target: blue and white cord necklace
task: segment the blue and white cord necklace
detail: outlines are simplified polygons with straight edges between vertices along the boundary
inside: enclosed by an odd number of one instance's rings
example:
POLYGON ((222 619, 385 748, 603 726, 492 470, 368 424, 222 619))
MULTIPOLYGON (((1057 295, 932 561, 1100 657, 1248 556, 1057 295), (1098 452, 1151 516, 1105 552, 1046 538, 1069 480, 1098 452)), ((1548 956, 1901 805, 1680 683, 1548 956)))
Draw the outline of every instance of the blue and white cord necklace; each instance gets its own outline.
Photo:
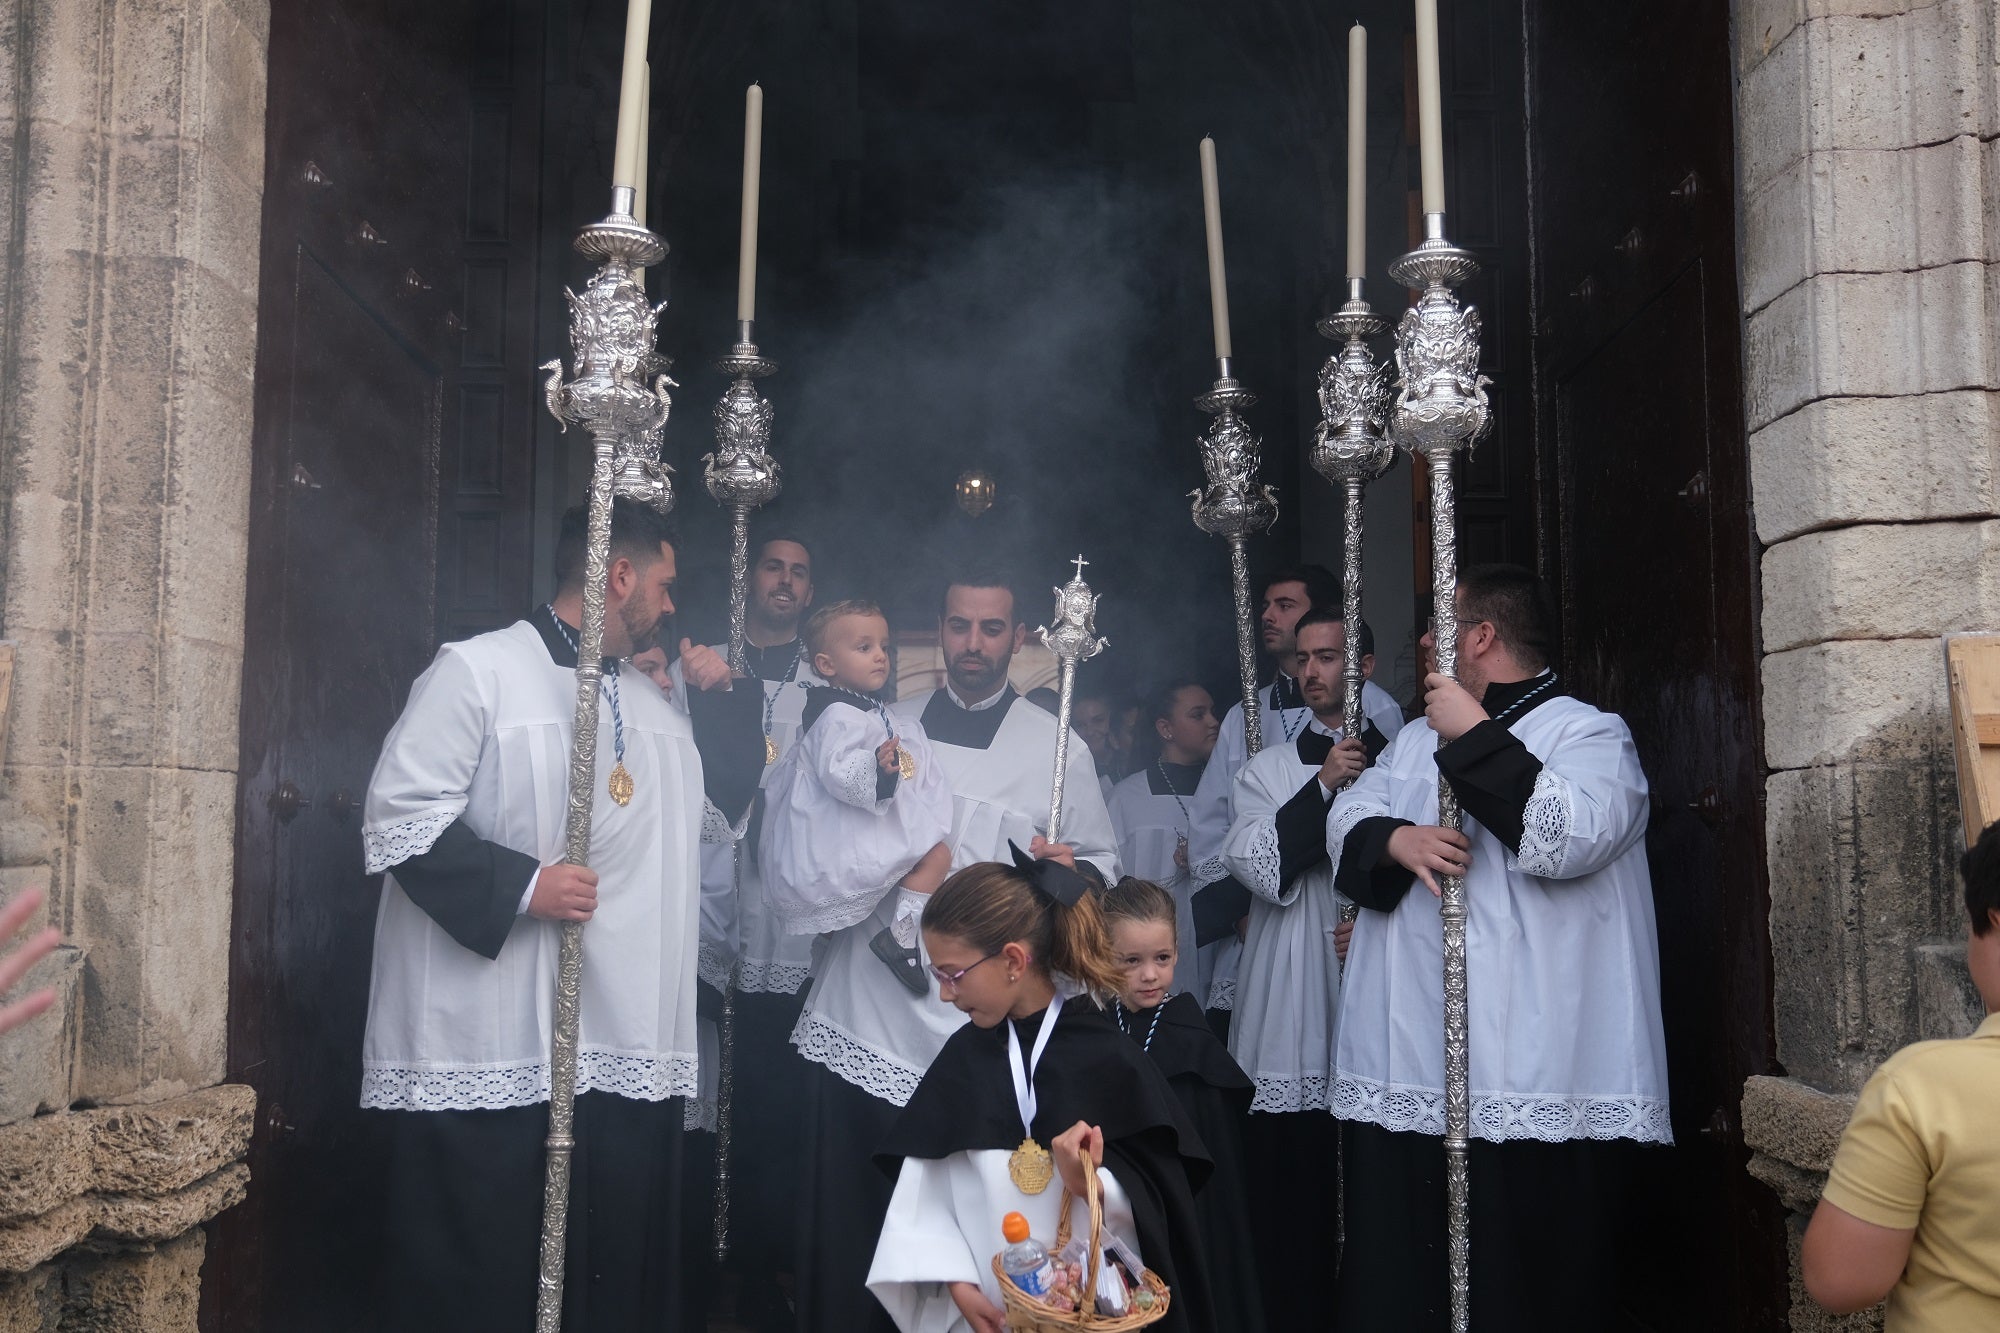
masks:
MULTIPOLYGON (((619 685, 620 662, 614 658, 609 676, 600 676, 600 688, 608 697, 614 721, 614 767, 608 779, 607 790, 614 802, 622 807, 629 804, 635 792, 635 782, 623 763, 626 747, 623 732, 619 685)), ((555 613, 552 603, 544 606, 550 618, 572 651, 580 659, 580 645, 577 638, 555 613)))

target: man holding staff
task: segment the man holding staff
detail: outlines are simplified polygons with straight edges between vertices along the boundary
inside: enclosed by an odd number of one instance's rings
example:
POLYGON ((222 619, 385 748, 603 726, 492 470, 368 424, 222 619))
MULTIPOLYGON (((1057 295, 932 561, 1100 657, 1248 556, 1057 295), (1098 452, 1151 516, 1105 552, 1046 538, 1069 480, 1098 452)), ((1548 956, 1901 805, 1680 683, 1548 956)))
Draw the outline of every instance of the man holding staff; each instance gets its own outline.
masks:
POLYGON ((391 1329, 527 1330, 534 1322, 557 949, 563 922, 592 922, 584 937, 574 1163, 563 1328, 580 1331, 656 1327, 672 1306, 682 1099, 696 1091, 694 960, 703 773, 689 697, 727 690, 731 674, 718 654, 684 641, 665 693, 618 661, 650 645, 673 608, 674 534, 655 510, 620 499, 611 514, 590 867, 563 862, 568 770, 585 565, 585 511, 565 514, 556 554, 558 590, 554 600, 510 627, 444 646, 415 686, 370 778, 363 828, 368 872, 386 872, 376 930, 360 1102, 385 1113, 390 1150, 385 1272, 391 1329))
POLYGON ((1465 876, 1470 1009, 1472 1327, 1488 1330, 1596 1327, 1610 1306, 1615 1238, 1637 1143, 1671 1143, 1655 920, 1645 847, 1649 789, 1624 722, 1564 694, 1551 667, 1552 621, 1541 585, 1526 569, 1486 565, 1465 570, 1457 584, 1458 679, 1428 675, 1425 712, 1330 807, 1325 835, 1338 893, 1362 905, 1347 958, 1334 1035, 1333 1113, 1343 1124, 1346 1230, 1334 1321, 1339 1328, 1447 1328, 1444 1048, 1438 877, 1465 876), (1456 792, 1465 817, 1463 832, 1436 827, 1440 775, 1456 792))

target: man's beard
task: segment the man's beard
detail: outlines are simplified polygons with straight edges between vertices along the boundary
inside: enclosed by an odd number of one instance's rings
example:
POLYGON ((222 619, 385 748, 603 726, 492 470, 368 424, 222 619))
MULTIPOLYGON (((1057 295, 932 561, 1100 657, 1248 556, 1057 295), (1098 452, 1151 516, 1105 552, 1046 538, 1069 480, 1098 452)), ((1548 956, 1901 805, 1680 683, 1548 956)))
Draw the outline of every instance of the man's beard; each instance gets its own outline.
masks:
POLYGON ((767 597, 753 600, 751 610, 761 630, 795 637, 802 610, 796 597, 787 608, 778 608, 767 597))
POLYGON ((948 667, 948 677, 953 689, 961 695, 976 694, 983 697, 1005 676, 1007 664, 990 660, 975 654, 966 654, 952 660, 948 667), (976 661, 980 664, 970 673, 961 664, 976 661))
POLYGON ((636 655, 659 645, 659 632, 664 617, 654 616, 649 625, 642 620, 642 612, 629 601, 618 608, 619 618, 631 645, 630 655, 636 655))

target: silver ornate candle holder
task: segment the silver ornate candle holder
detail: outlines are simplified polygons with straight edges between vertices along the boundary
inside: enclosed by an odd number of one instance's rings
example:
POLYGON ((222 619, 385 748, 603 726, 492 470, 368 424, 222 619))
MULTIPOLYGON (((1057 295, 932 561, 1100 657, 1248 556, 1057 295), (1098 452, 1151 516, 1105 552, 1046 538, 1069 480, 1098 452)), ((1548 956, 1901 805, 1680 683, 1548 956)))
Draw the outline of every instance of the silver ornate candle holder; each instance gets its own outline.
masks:
POLYGON ((1094 616, 1098 599, 1083 580, 1082 569, 1088 563, 1080 554, 1075 558, 1076 574, 1068 583, 1053 590, 1057 596, 1051 626, 1038 627, 1037 633, 1060 663, 1057 725, 1047 841, 1060 842, 1063 801, 1075 677, 1078 663, 1091 658, 1108 646, 1108 640, 1095 636, 1094 616))
POLYGON ((1313 467, 1343 494, 1343 616, 1346 626, 1344 664, 1344 735, 1359 737, 1362 725, 1362 650, 1358 630, 1362 615, 1363 571, 1363 499, 1366 486, 1380 477, 1394 464, 1395 444, 1388 434, 1391 366, 1377 362, 1366 341, 1388 330, 1388 322, 1375 314, 1363 296, 1363 279, 1349 278, 1349 298, 1339 311, 1318 321, 1320 334, 1344 345, 1324 363, 1318 378, 1318 395, 1322 413, 1310 457, 1313 467))
POLYGON ((768 452, 774 416, 772 405, 760 394, 755 381, 775 373, 778 364, 762 355, 755 342, 753 321, 738 322, 738 339, 729 354, 715 361, 715 367, 733 379, 713 410, 717 449, 704 457, 704 480, 709 493, 730 514, 732 539, 730 602, 729 662, 734 671, 744 672, 748 565, 748 520, 750 512, 774 499, 781 488, 781 469, 768 452))
MULTIPOLYGON (((582 622, 578 629, 577 683, 565 823, 565 861, 588 866, 596 777, 597 728, 606 579, 613 496, 636 499, 666 512, 674 502, 669 470, 659 459, 661 435, 671 409, 666 363, 656 350, 658 317, 665 305, 651 306, 633 271, 664 259, 666 243, 632 217, 633 190, 618 186, 609 217, 580 229, 575 250, 602 263, 580 294, 566 290, 570 313, 573 374, 564 382, 560 358, 546 363, 545 403, 564 431, 573 423, 586 428, 592 440, 593 466, 589 491, 582 622)), ((556 1333, 561 1322, 574 1123, 583 924, 571 922, 561 927, 551 1053, 551 1091, 536 1313, 536 1333, 556 1333)))
MULTIPOLYGON (((1428 462, 1430 485, 1434 635, 1438 672, 1455 679, 1458 629, 1455 601, 1457 539, 1453 461, 1461 447, 1469 451, 1489 424, 1488 378, 1479 372, 1481 319, 1476 309, 1463 304, 1454 290, 1480 271, 1474 256, 1444 238, 1444 214, 1425 215, 1426 240, 1391 265, 1390 274, 1422 295, 1402 316, 1397 333, 1398 386, 1390 426, 1397 444, 1428 462)), ((1469 1009, 1466 957, 1466 896, 1462 876, 1439 876, 1443 949, 1448 1248, 1451 1326, 1455 1333, 1469 1329, 1469 1009)), ((1451 784, 1439 777, 1439 826, 1457 831, 1463 822, 1451 784)))
POLYGON ((1207 486, 1191 493, 1193 522, 1204 532, 1223 537, 1229 548, 1247 753, 1254 756, 1261 748, 1254 607, 1250 585, 1247 538, 1270 529, 1279 511, 1274 489, 1260 482, 1260 443, 1239 414, 1257 398, 1235 379, 1229 358, 1218 358, 1218 377, 1211 390, 1194 399, 1197 406, 1215 417, 1199 445, 1207 486))

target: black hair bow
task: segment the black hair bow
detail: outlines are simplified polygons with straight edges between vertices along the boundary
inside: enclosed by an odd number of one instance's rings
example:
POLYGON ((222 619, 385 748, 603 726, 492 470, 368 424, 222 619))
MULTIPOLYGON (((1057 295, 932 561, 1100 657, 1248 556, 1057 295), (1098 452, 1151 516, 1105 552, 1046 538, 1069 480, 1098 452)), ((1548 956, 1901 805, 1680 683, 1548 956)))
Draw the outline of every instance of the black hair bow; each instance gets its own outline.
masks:
POLYGON ((1077 871, 1059 861, 1033 858, 1010 839, 1008 844, 1015 867, 1027 878, 1035 891, 1067 907, 1074 907, 1089 889, 1089 882, 1077 871))

